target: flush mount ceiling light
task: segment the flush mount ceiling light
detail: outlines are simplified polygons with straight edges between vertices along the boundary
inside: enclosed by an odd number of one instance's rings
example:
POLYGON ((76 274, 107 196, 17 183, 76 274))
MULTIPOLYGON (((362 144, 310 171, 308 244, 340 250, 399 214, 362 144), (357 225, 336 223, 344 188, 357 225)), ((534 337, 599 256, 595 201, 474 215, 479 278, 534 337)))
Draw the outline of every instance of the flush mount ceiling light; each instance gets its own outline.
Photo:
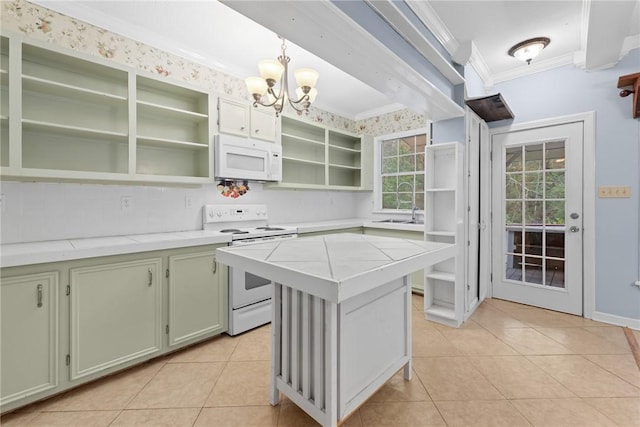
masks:
POLYGON ((550 42, 550 39, 546 37, 539 37, 526 40, 515 45, 509 49, 508 54, 530 65, 532 59, 536 57, 550 42))
POLYGON ((259 105, 275 108, 277 117, 283 110, 286 101, 298 114, 307 113, 310 105, 315 99, 318 93, 315 87, 319 74, 316 70, 309 68, 301 68, 294 71, 297 87, 295 92, 296 100, 291 97, 288 85, 288 66, 290 59, 286 54, 285 38, 278 36, 282 41, 281 48, 281 55, 275 60, 264 60, 259 62, 258 66, 261 77, 250 77, 245 80, 249 93, 253 96, 255 108, 259 105), (276 94, 275 84, 279 82, 279 88, 276 94), (262 100, 266 93, 266 100, 262 100))

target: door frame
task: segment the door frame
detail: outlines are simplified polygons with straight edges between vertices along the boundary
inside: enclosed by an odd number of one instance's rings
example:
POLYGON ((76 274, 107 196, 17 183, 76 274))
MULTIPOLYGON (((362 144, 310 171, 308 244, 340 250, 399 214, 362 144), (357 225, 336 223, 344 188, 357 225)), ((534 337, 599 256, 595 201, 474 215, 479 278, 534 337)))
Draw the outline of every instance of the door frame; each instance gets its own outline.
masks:
MULTIPOLYGON (((489 143, 481 147, 481 170, 486 172, 482 175, 491 177, 493 170, 492 155, 493 135, 564 124, 582 122, 584 134, 583 143, 583 237, 583 317, 592 319, 595 311, 595 282, 596 264, 595 253, 596 235, 595 206, 596 192, 595 169, 595 135, 596 115, 595 111, 581 113, 515 124, 489 129, 489 143)), ((481 224, 487 224, 488 236, 492 236, 493 230, 491 206, 493 198, 491 181, 487 184, 483 184, 481 190, 487 197, 481 196, 481 224)), ((490 285, 487 289, 487 297, 493 297, 492 266, 481 279, 490 285)), ((493 250, 490 238, 481 243, 481 251, 492 254, 493 250)), ((492 265, 493 255, 488 258, 492 265)))

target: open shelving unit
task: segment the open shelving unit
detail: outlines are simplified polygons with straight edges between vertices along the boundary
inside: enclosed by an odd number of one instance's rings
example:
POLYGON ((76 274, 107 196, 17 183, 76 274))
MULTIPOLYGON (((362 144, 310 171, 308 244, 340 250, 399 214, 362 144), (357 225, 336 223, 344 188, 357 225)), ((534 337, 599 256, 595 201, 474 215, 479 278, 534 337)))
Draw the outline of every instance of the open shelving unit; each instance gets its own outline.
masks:
POLYGON ((427 319, 451 326, 457 327, 463 322, 464 308, 464 246, 462 242, 464 234, 464 200, 463 196, 464 180, 463 145, 456 142, 426 146, 425 151, 425 241, 456 244, 456 255, 425 269, 424 311, 427 319))
POLYGON ((47 171, 56 170, 124 174, 128 173, 128 74, 124 70, 105 66, 28 44, 22 44, 22 55, 21 95, 22 103, 22 169, 41 169, 45 176, 47 171))
POLYGON ((358 190, 362 187, 363 159, 369 153, 363 153, 361 137, 347 132, 330 129, 324 126, 295 119, 287 116, 283 116, 281 126, 281 142, 283 150, 283 181, 275 186, 281 187, 358 190))
POLYGON ((209 153, 210 106, 208 94, 149 77, 138 76, 136 78, 136 175, 156 175, 207 178, 211 175, 209 153))
POLYGON ((210 93, 162 77, 144 73, 108 60, 17 36, 2 35, 0 39, 0 163, 3 178, 31 179, 35 178, 92 181, 159 182, 194 184, 213 182, 211 141, 213 137, 210 93))
POLYGON ((9 72, 10 67, 9 52, 9 40, 5 37, 0 37, 0 167, 5 168, 9 166, 9 157, 10 153, 9 146, 9 72))

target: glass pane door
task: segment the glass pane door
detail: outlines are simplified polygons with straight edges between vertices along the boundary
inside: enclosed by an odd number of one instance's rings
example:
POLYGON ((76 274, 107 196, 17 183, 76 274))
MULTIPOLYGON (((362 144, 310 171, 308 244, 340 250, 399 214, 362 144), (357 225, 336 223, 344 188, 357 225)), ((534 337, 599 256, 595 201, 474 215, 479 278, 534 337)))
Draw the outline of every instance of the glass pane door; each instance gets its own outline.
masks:
POLYGON ((504 222, 506 242, 505 247, 505 279, 510 281, 561 288, 565 287, 564 273, 565 257, 565 141, 552 141, 543 143, 529 144, 506 148, 504 160, 504 177, 505 187, 504 222))

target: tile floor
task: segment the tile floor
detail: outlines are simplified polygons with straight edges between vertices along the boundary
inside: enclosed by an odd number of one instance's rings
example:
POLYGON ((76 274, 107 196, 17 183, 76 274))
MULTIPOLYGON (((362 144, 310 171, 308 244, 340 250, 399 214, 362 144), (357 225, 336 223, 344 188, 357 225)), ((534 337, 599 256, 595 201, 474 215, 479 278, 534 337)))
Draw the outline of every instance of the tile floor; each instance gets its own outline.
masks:
MULTIPOLYGON (((563 314, 493 299, 486 300, 461 328, 453 329, 424 320, 420 310, 422 299, 414 294, 413 349, 415 375, 411 381, 404 381, 399 373, 342 424, 347 427, 399 426, 510 426, 579 427, 640 426, 640 373, 621 328, 563 314)), ((220 336, 206 342, 11 413, 1 419, 2 426, 289 426, 313 426, 318 425, 288 400, 273 408, 268 403, 270 328, 266 326, 237 337, 220 336)), ((640 332, 634 331, 639 342, 640 332)))

